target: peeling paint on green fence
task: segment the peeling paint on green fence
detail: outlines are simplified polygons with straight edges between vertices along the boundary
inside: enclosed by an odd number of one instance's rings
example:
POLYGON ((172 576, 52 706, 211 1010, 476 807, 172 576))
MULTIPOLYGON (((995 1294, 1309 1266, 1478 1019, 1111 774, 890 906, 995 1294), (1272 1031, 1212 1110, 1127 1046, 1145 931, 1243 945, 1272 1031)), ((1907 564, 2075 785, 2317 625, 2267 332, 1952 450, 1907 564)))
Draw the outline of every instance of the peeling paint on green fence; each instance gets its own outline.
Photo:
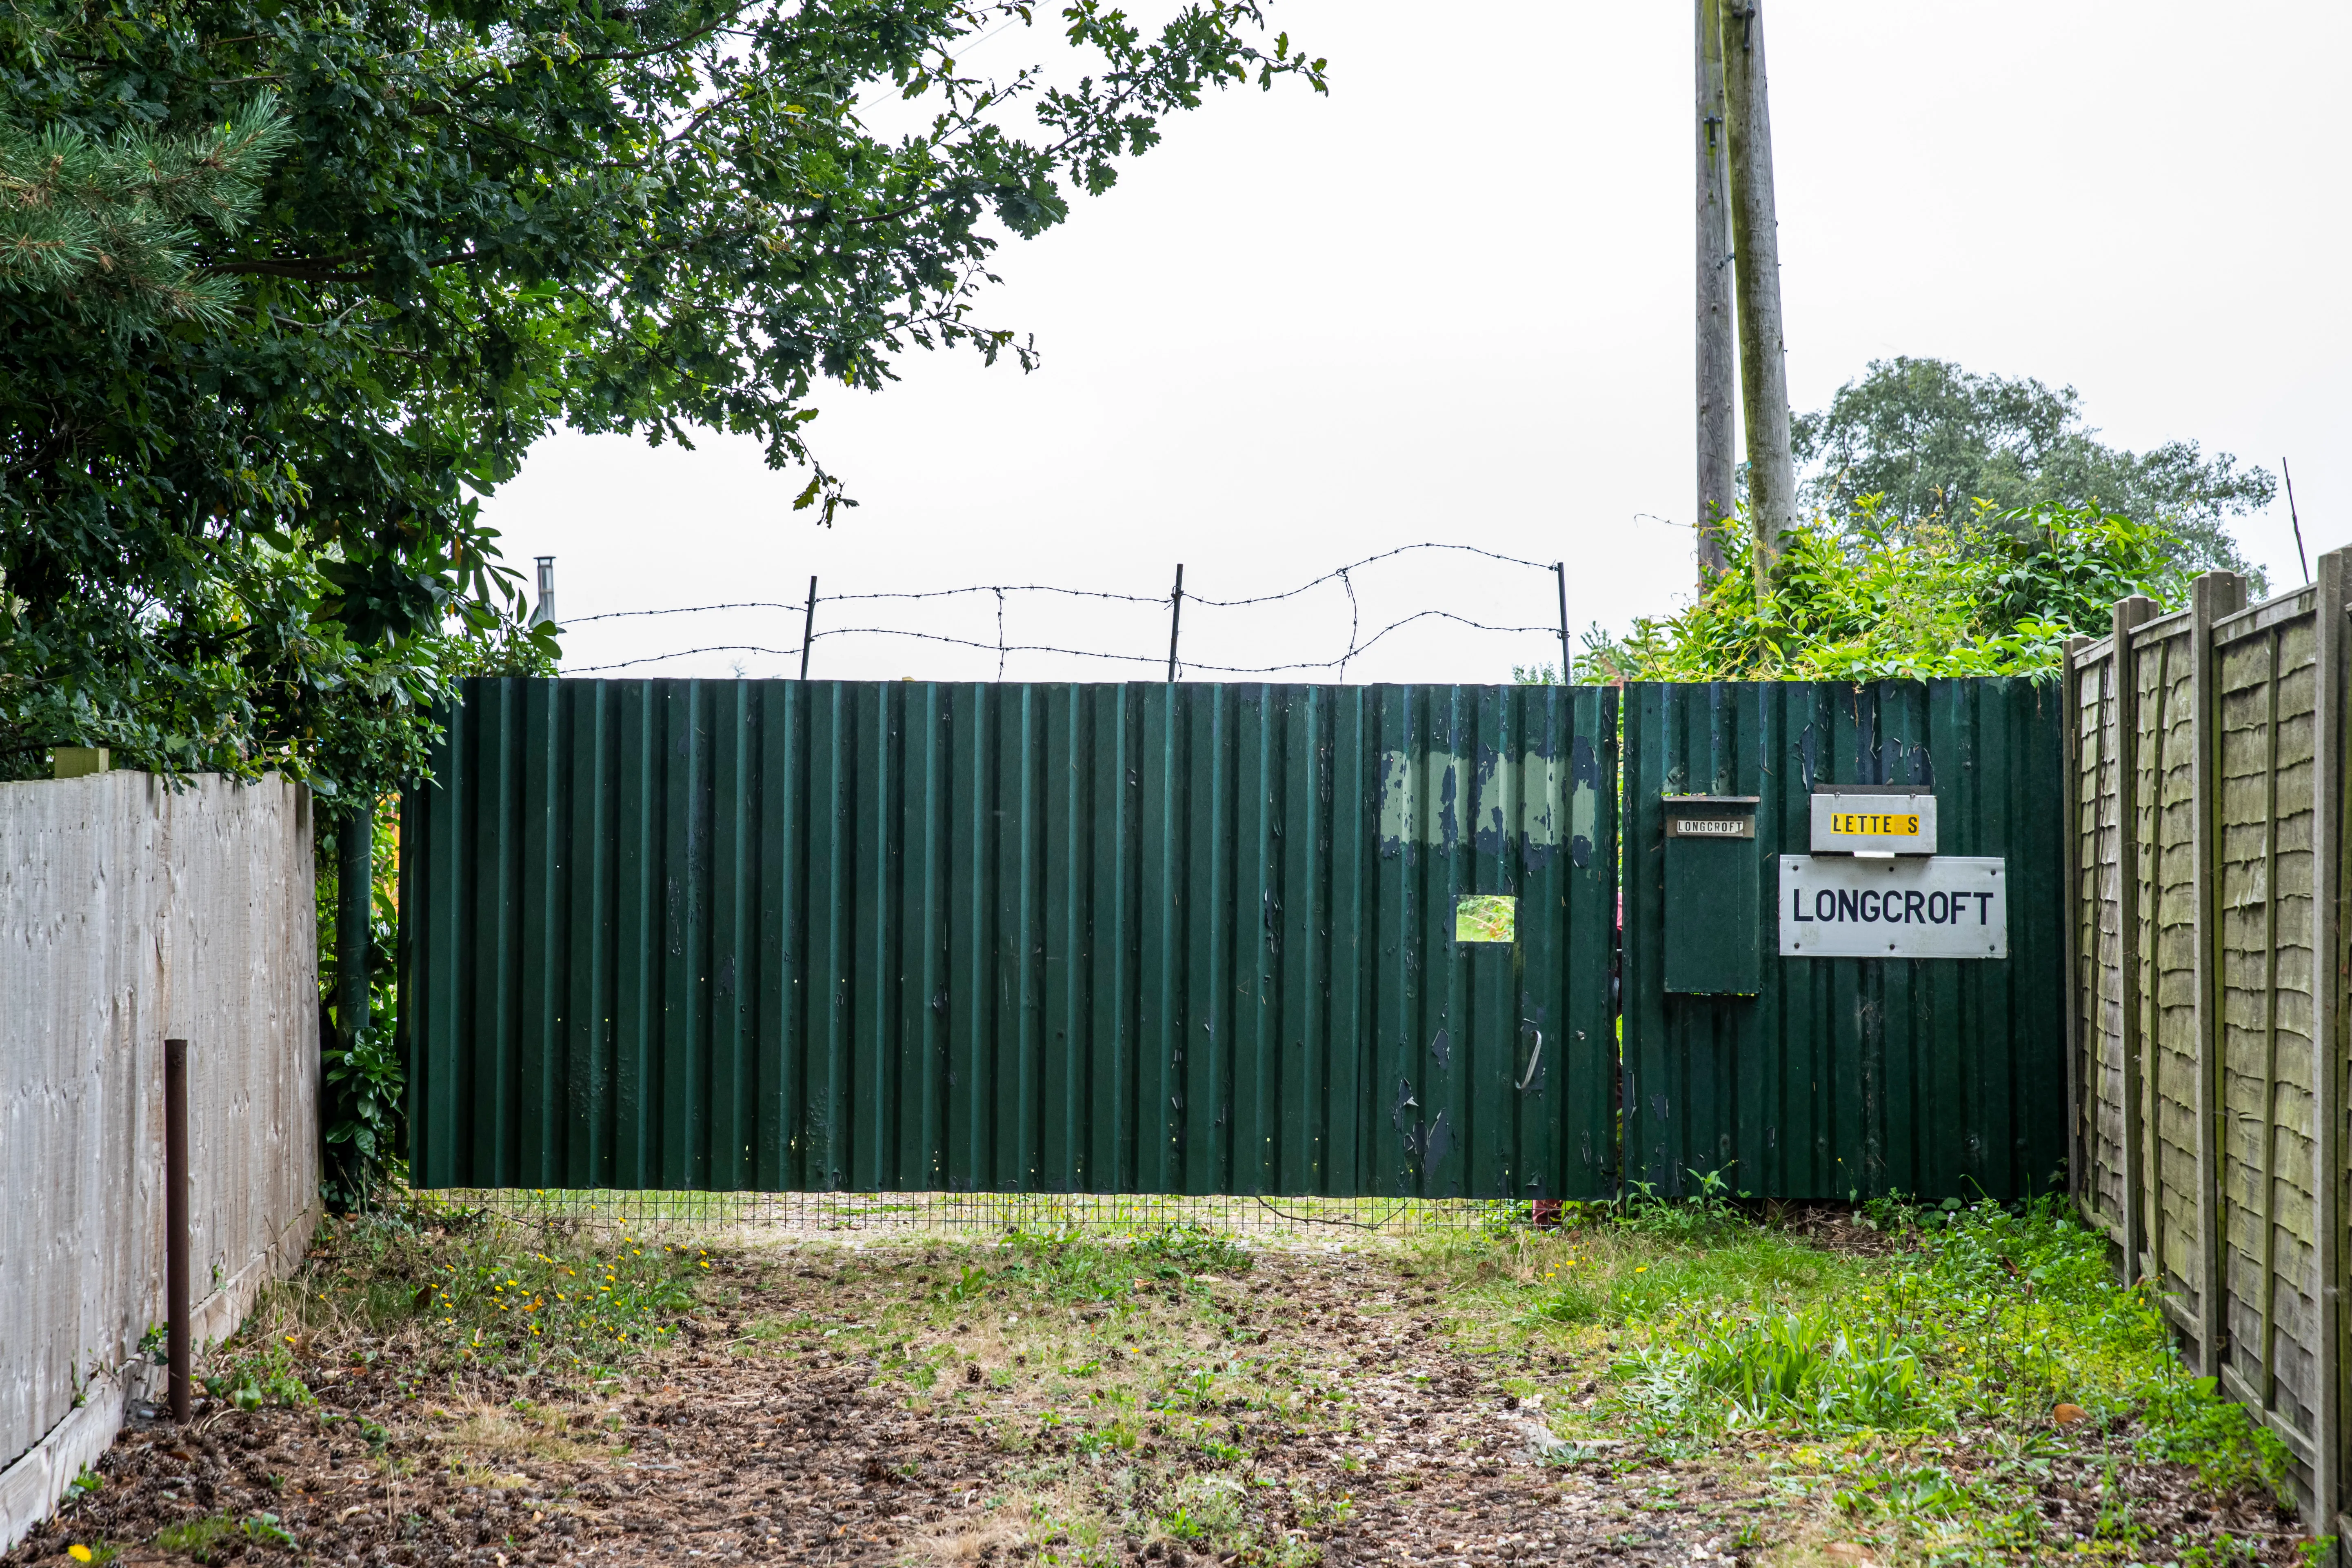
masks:
POLYGON ((1613 1044, 1608 1002, 1614 871, 1615 693, 1601 689, 484 680, 467 683, 426 786, 404 803, 402 971, 416 1180, 423 1185, 1577 1196, 1612 1192, 1613 1044), (1515 941, 1457 943, 1454 901, 1465 894, 1516 898, 1515 941))

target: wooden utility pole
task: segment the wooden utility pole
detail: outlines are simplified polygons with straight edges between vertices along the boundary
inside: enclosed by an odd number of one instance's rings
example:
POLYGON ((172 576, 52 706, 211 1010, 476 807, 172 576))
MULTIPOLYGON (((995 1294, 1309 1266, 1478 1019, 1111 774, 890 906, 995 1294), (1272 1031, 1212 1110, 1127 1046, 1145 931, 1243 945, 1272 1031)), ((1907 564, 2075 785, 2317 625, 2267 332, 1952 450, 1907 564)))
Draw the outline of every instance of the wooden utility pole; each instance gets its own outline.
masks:
POLYGON ((1696 554, 1699 589, 1704 593, 1727 568, 1723 525, 1737 510, 1736 359, 1728 136, 1724 79, 1722 0, 1695 0, 1696 25, 1696 554))
POLYGON ((1738 331, 1746 431, 1749 514, 1755 541, 1755 566, 1759 595, 1797 519, 1780 300, 1761 0, 1722 0, 1722 47, 1729 134, 1731 208, 1738 293, 1738 331))

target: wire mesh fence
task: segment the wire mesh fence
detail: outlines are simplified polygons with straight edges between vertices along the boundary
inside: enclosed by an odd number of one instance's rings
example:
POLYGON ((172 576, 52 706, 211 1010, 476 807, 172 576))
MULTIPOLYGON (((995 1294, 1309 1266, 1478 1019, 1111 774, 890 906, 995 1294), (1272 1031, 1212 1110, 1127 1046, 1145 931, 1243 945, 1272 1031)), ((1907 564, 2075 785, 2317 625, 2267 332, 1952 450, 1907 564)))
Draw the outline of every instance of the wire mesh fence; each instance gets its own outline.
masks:
POLYGON ((722 1230, 797 1236, 847 1232, 877 1240, 971 1239, 1013 1233, 1148 1234, 1180 1226, 1243 1235, 1267 1242, 1390 1238, 1454 1230, 1491 1230, 1541 1221, 1531 1203, 1500 1200, 1460 1199, 1209 1196, 1013 1193, 775 1193, 498 1188, 434 1190, 410 1195, 434 1207, 483 1213, 521 1224, 568 1224, 593 1228, 722 1230))

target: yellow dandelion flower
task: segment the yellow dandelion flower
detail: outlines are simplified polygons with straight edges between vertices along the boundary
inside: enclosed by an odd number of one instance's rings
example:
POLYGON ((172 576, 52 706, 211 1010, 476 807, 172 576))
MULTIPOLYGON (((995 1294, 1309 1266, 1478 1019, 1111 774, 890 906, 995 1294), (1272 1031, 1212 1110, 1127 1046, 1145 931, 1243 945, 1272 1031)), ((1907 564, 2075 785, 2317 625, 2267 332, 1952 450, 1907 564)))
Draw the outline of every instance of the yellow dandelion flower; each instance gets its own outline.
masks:
POLYGON ((68 1555, 77 1562, 87 1563, 94 1562, 94 1554, 89 1546, 77 1542, 68 1547, 68 1555))

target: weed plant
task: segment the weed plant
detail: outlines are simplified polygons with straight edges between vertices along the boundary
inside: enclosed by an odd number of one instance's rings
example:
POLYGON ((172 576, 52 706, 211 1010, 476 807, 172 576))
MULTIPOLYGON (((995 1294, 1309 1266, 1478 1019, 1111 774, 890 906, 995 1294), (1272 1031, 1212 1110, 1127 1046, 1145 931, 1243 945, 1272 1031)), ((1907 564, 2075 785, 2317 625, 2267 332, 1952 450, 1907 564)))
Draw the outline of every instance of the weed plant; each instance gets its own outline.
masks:
MULTIPOLYGON (((1178 1284, 1199 1276, 1238 1273, 1250 1268, 1250 1253, 1231 1236, 1197 1226, 1173 1225, 1118 1240, 1093 1237, 1073 1226, 1045 1233, 1013 1232, 1005 1242, 1011 1257, 995 1281, 1003 1286, 1025 1288, 1066 1302, 1121 1300, 1144 1283, 1178 1284)), ((985 1269, 969 1268, 948 1293, 966 1300, 990 1278, 985 1269)))
POLYGON ((275 1402, 264 1361, 279 1353, 270 1344, 350 1340, 361 1363, 395 1356, 417 1372, 473 1368, 523 1374, 567 1376, 603 1373, 676 1333, 677 1320, 692 1310, 713 1260, 707 1249, 625 1232, 607 1234, 557 1225, 530 1226, 421 1204, 379 1209, 342 1218, 322 1230, 310 1265, 261 1325, 261 1345, 232 1364, 226 1397, 275 1402))

